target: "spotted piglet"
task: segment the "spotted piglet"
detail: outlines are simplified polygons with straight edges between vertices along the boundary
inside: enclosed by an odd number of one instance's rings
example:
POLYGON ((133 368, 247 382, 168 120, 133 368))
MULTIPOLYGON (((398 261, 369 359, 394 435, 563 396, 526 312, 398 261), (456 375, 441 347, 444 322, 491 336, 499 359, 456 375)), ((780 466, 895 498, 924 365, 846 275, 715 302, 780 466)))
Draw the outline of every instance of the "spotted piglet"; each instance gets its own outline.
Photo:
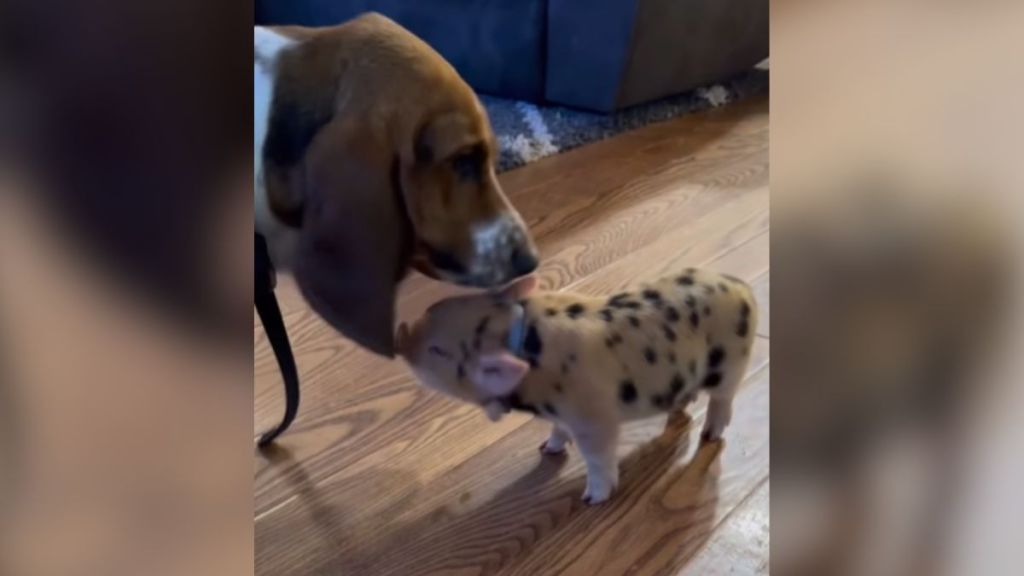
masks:
POLYGON ((561 453, 570 440, 575 441, 587 464, 587 481, 583 499, 592 505, 607 500, 619 481, 616 447, 621 422, 684 408, 701 390, 708 394, 709 402, 702 440, 718 439, 731 419, 732 401, 745 372, 753 342, 757 313, 750 287, 734 277, 689 268, 681 274, 610 298, 535 291, 536 278, 524 278, 499 293, 454 297, 436 303, 411 326, 400 324, 397 340, 399 352, 424 385, 484 408, 493 421, 510 410, 526 411, 553 423, 552 433, 540 449, 546 453, 561 453))

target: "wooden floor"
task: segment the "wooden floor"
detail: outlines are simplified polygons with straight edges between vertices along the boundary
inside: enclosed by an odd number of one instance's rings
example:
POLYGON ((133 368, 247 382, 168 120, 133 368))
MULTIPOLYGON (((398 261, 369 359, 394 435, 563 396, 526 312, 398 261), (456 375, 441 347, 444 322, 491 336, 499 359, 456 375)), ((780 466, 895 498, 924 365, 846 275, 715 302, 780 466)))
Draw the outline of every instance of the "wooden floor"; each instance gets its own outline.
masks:
MULTIPOLYGON (((458 404, 417 386, 403 364, 374 358, 334 333, 304 306, 291 284, 283 282, 281 298, 303 381, 303 402, 297 422, 270 456, 257 453, 255 465, 256 573, 271 576, 306 574, 353 575, 542 575, 753 574, 768 573, 769 431, 769 283, 768 100, 760 98, 657 124, 532 164, 501 176, 501 183, 535 234, 544 260, 540 271, 544 287, 605 294, 691 266, 704 266, 742 277, 753 284, 763 313, 749 374, 736 401, 734 418, 722 445, 697 448, 705 401, 690 407, 692 422, 664 431, 664 417, 627 425, 622 445, 622 485, 608 504, 588 508, 580 500, 584 479, 583 462, 571 446, 568 457, 544 457, 536 450, 549 431, 543 423, 517 413, 491 424, 478 408, 458 404)), ((272 355, 258 323, 255 332, 255 433, 270 427, 282 413, 282 390, 272 355)), ((415 276, 403 288, 399 316, 410 318, 453 289, 415 276)))

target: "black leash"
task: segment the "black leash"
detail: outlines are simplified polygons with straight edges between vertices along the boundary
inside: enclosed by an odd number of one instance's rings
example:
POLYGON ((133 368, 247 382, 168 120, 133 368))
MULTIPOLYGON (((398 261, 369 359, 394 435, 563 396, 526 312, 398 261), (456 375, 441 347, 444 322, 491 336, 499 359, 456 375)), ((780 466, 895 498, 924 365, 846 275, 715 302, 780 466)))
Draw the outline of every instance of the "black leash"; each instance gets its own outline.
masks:
POLYGON ((267 248, 264 236, 255 234, 255 262, 254 303, 275 356, 284 381, 286 404, 285 414, 281 422, 273 429, 263 434, 257 443, 260 448, 266 447, 288 428, 297 415, 300 398, 298 373, 286 329, 274 291, 276 281, 275 272, 267 248))

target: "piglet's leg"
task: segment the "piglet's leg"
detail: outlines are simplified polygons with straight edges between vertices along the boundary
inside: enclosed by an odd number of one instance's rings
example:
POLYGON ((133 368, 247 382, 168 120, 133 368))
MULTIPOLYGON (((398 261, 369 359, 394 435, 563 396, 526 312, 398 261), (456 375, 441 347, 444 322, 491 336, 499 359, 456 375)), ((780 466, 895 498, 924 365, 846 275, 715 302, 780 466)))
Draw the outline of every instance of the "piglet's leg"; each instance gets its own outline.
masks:
POLYGON ((705 442, 714 441, 720 439, 723 432, 730 422, 732 414, 732 396, 712 396, 708 404, 705 423, 701 436, 701 440, 705 442))
POLYGON ((746 371, 746 361, 730 366, 720 373, 719 381, 715 386, 705 389, 709 396, 709 401, 703 430, 700 439, 705 442, 719 440, 732 418, 732 410, 733 400, 740 386, 746 371))
POLYGON ((574 431, 574 436, 587 467, 587 478, 586 487, 582 499, 589 504, 596 504, 606 501, 618 485, 619 477, 618 463, 616 453, 616 449, 618 437, 618 424, 609 424, 601 428, 591 428, 586 430, 574 431))
POLYGON ((541 452, 548 454, 561 454, 565 452, 566 444, 572 440, 568 432, 558 424, 553 424, 550 436, 540 447, 541 452))

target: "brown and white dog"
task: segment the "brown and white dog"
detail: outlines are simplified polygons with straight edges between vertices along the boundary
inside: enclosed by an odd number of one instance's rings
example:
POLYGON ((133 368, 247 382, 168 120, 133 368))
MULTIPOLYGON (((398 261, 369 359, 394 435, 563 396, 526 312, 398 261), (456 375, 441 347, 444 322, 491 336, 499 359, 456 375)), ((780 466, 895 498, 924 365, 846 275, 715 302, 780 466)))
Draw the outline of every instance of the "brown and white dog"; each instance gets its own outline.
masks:
POLYGON ((520 216, 507 200, 495 176, 496 143, 485 112, 472 90, 439 54, 393 21, 376 14, 369 14, 330 28, 262 27, 254 28, 254 112, 255 228, 266 238, 271 259, 276 269, 290 271, 313 309, 337 329, 367 349, 390 357, 394 352, 394 302, 398 283, 412 265, 432 277, 458 284, 483 287, 502 285, 537 268, 536 250, 520 216))
POLYGON ((574 438, 587 465, 586 502, 598 503, 607 499, 619 481, 616 447, 621 422, 682 409, 702 390, 710 397, 702 439, 717 440, 731 420, 733 398, 746 372, 757 320, 756 305, 749 286, 736 278, 689 268, 680 274, 609 298, 550 292, 534 292, 535 277, 526 277, 497 294, 453 297, 439 302, 410 327, 402 323, 396 337, 399 353, 424 385, 484 408, 493 421, 511 409, 527 411, 552 422, 552 433, 541 449, 549 453, 561 452, 569 440, 574 438))

